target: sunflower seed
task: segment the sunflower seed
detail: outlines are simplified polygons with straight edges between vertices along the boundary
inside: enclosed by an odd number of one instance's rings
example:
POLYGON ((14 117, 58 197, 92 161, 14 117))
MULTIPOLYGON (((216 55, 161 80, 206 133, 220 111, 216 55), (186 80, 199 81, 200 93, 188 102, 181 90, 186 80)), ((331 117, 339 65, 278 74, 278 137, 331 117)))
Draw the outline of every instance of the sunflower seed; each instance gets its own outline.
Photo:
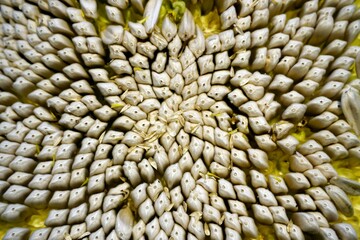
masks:
POLYGON ((234 50, 236 52, 241 51, 241 50, 250 48, 251 42, 251 36, 250 31, 248 31, 241 34, 236 35, 235 39, 235 43, 234 50))
POLYGON ((113 22, 124 26, 125 24, 125 22, 123 14, 120 9, 116 8, 118 7, 110 6, 107 5, 105 6, 106 14, 109 20, 113 22))
POLYGON ((108 2, 107 0, 108 4, 112 5, 112 6, 120 8, 120 9, 124 10, 128 7, 129 1, 121 0, 108 0, 108 2))
POLYGON ((269 225, 273 224, 273 218, 271 213, 268 207, 257 204, 253 204, 252 207, 252 211, 253 209, 255 219, 259 222, 263 224, 269 225))
POLYGON ((310 187, 310 184, 306 177, 303 174, 299 173, 287 173, 285 176, 285 180, 290 189, 297 190, 302 189, 306 189, 310 187))
POLYGON ((346 216, 352 216, 354 212, 353 213, 353 208, 351 203, 345 192, 340 188, 334 185, 329 185, 325 187, 325 189, 331 199, 339 210, 340 211, 346 216))
POLYGON ((348 239, 357 239, 357 235, 352 225, 345 223, 336 223, 338 224, 334 224, 333 228, 336 232, 341 240, 343 238, 348 239))
POLYGON ((315 203, 317 207, 325 217, 328 221, 336 221, 338 218, 338 213, 335 206, 334 205, 331 201, 327 200, 316 200, 315 203))
POLYGON ((237 194, 238 199, 242 202, 247 203, 255 203, 256 201, 254 193, 251 188, 245 185, 235 185, 234 188, 237 194))
POLYGON ((261 187, 266 188, 267 186, 265 175, 255 170, 250 170, 251 184, 254 188, 258 188, 261 187))
POLYGON ((287 77, 284 75, 278 74, 280 75, 276 75, 273 80, 269 86, 269 89, 275 91, 283 92, 287 92, 290 88, 293 83, 293 81, 292 79, 287 77))
POLYGON ((253 218, 245 216, 240 216, 239 218, 240 224, 241 222, 242 231, 246 237, 255 238, 258 236, 258 231, 257 226, 256 226, 253 218))
POLYGON ((101 218, 102 212, 101 210, 97 210, 97 211, 91 213, 86 216, 85 222, 87 227, 87 231, 92 232, 96 231, 101 225, 101 218))
POLYGON ((203 223, 200 221, 199 221, 194 217, 190 217, 190 219, 188 227, 188 231, 196 236, 196 239, 205 239, 205 235, 203 223))
POLYGON ((207 204, 204 204, 202 212, 204 221, 207 222, 211 222, 218 223, 218 222, 221 217, 220 212, 215 208, 207 204))
POLYGON ((148 2, 145 7, 143 17, 146 18, 147 18, 144 24, 146 31, 149 34, 153 31, 154 27, 155 26, 158 19, 162 2, 162 0, 152 0, 148 2))
POLYGON ((274 228, 276 237, 279 239, 291 239, 289 234, 287 230, 287 226, 282 224, 276 223, 274 223, 274 228))
POLYGON ((221 25, 221 29, 223 29, 224 30, 229 28, 236 23, 237 19, 237 17, 236 10, 234 6, 231 6, 221 13, 220 18, 221 25))
POLYGON ((311 128, 318 129, 323 129, 328 127, 332 124, 338 120, 338 117, 334 114, 330 112, 324 111, 323 113, 317 116, 310 119, 308 123, 308 124, 311 128))
POLYGON ((69 210, 67 209, 63 209, 61 210, 52 210, 50 211, 48 216, 45 222, 45 225, 50 227, 54 227, 66 224, 68 215, 69 214, 69 210))
POLYGON ((195 35, 196 31, 196 26, 193 17, 191 13, 188 9, 186 9, 180 23, 178 31, 178 34, 182 41, 186 41, 190 39, 195 35))
POLYGON ((313 234, 317 234, 320 230, 319 226, 316 221, 314 217, 311 214, 303 212, 296 212, 298 213, 294 213, 292 217, 293 222, 300 227, 302 231, 313 234))
POLYGON ((170 42, 175 36, 177 32, 177 27, 175 23, 167 16, 166 15, 162 23, 162 29, 161 31, 163 35, 167 41, 168 42, 170 42))
POLYGON ((269 206, 276 206, 278 205, 277 201, 271 191, 268 190, 264 188, 257 188, 256 191, 261 205, 269 206))
POLYGON ((120 236, 125 239, 130 239, 131 237, 132 232, 132 228, 134 224, 134 218, 132 213, 129 207, 123 207, 118 213, 116 217, 115 230, 118 236, 120 236))
POLYGON ((265 134, 270 132, 271 128, 270 126, 264 117, 251 117, 250 116, 249 121, 250 126, 255 133, 256 134, 265 134))
POLYGON ((31 234, 29 239, 34 240, 38 240, 47 239, 50 234, 51 230, 51 228, 42 228, 38 229, 32 232, 32 234, 31 234))
POLYGON ((353 42, 356 38, 360 31, 360 22, 359 20, 355 20, 348 25, 346 33, 346 40, 349 42, 353 42))

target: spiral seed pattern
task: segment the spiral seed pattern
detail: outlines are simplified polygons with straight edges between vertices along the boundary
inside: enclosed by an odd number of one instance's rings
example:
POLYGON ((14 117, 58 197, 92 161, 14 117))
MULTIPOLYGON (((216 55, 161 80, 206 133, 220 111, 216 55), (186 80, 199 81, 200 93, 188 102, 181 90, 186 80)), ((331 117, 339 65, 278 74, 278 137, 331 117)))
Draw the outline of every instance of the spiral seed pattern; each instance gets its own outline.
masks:
POLYGON ((146 0, 27 0, 0 0, 0 194, 0 221, 10 227, 2 239, 60 239, 107 239, 261 239, 269 233, 278 239, 357 239, 356 227, 342 219, 355 215, 351 195, 360 195, 360 183, 339 174, 336 170, 337 163, 349 159, 360 162, 360 47, 353 44, 360 32, 360 10, 353 0, 302 0, 298 1, 242 0, 194 0, 190 1, 146 0), (46 214, 44 221, 36 225, 25 224, 41 213, 46 214))

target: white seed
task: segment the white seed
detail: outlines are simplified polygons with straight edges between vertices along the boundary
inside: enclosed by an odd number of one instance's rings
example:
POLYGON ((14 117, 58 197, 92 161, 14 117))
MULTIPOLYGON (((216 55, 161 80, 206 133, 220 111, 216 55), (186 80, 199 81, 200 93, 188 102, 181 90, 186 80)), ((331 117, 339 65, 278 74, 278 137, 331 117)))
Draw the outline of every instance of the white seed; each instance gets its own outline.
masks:
POLYGON ((182 70, 182 66, 179 60, 174 58, 170 58, 169 60, 168 58, 168 63, 166 65, 166 71, 170 77, 174 78, 176 75, 180 75, 181 77, 182 70))
POLYGON ((332 16, 327 16, 321 19, 320 19, 315 28, 313 35, 309 41, 309 43, 313 45, 317 45, 324 40, 329 36, 334 26, 334 20, 332 16))
POLYGON ((241 202, 248 203, 255 203, 256 201, 256 199, 253 190, 249 187, 245 185, 235 185, 234 188, 236 192, 238 198, 241 202))
POLYGON ((336 69, 328 76, 326 80, 327 82, 332 81, 338 81, 346 83, 349 78, 351 74, 351 72, 347 70, 343 69, 336 69))
POLYGON ((271 128, 270 126, 264 117, 250 117, 249 120, 250 127, 251 127, 255 134, 264 134, 269 133, 271 128))
POLYGON ((278 14, 280 15, 276 15, 271 19, 270 23, 272 27, 270 34, 272 35, 279 32, 282 32, 285 27, 286 21, 286 15, 284 14, 278 14))
POLYGON ((331 100, 326 97, 322 96, 321 96, 314 98, 307 103, 307 112, 311 113, 312 114, 320 114, 327 109, 328 105, 329 107, 331 103, 331 100))
POLYGON ((333 228, 336 232, 340 239, 346 239, 353 240, 357 239, 357 235, 352 225, 345 223, 336 223, 338 224, 334 224, 333 228))
POLYGON ((67 217, 69 213, 69 211, 68 209, 65 209, 61 210, 51 210, 47 219, 46 220, 46 226, 56 227, 61 225, 66 224, 67 217))
POLYGON ((125 207, 123 207, 118 213, 116 217, 115 230, 118 236, 119 236, 124 239, 130 239, 131 237, 132 232, 132 228, 134 225, 134 217, 131 210, 129 206, 125 207))
POLYGON ((180 23, 178 31, 178 34, 182 41, 186 41, 190 39, 195 35, 196 29, 195 23, 193 17, 191 13, 188 9, 186 9, 180 23))
MULTIPOLYGON (((173 213, 173 217, 176 223, 180 225, 183 228, 187 229, 189 224, 189 216, 186 212, 183 206, 181 205, 180 205, 177 210, 172 212, 173 213)), ((174 228, 175 230, 175 227, 178 225, 175 225, 174 228)))
POLYGON ((125 60, 127 59, 124 53, 126 50, 126 48, 120 45, 110 45, 109 48, 110 54, 110 58, 113 59, 118 59, 125 60))
POLYGON ((357 35, 359 34, 360 30, 360 21, 358 20, 354 20, 356 21, 351 22, 348 26, 346 33, 346 38, 348 42, 353 42, 357 35))
POLYGON ((77 36, 72 39, 72 40, 74 44, 76 51, 78 51, 80 53, 84 53, 88 52, 88 48, 86 42, 86 38, 81 36, 77 36))
POLYGON ((236 67, 242 68, 246 68, 250 65, 249 64, 251 53, 251 51, 244 51, 240 52, 237 52, 235 59, 232 61, 231 66, 236 67))
POLYGON ((174 238, 175 239, 185 239, 186 237, 186 233, 183 227, 177 224, 175 224, 171 233, 170 236, 174 238))
POLYGON ((91 53, 84 53, 86 54, 82 54, 81 56, 84 62, 85 66, 90 67, 99 67, 104 65, 105 63, 103 59, 100 55, 91 53))
POLYGON ((202 211, 203 218, 205 222, 210 223, 208 222, 218 223, 221 217, 220 212, 215 208, 214 207, 207 204, 204 204, 202 211))
POLYGON ((329 185, 325 187, 325 189, 331 199, 339 211, 343 213, 344 215, 349 217, 353 215, 354 213, 354 211, 350 200, 344 191, 340 188, 334 185, 329 185))
POLYGON ((227 30, 220 33, 219 34, 220 41, 221 45, 221 51, 226 51, 232 48, 235 44, 235 39, 233 30, 227 30))
POLYGON ((297 58, 300 54, 301 49, 302 51, 303 44, 302 42, 294 40, 290 40, 282 50, 282 54, 286 56, 292 56, 297 58))
POLYGON ((80 5, 86 17, 90 18, 95 19, 98 17, 97 9, 97 5, 96 1, 80 1, 80 5))
POLYGON ((281 193, 286 194, 288 191, 288 189, 283 178, 277 176, 271 175, 269 175, 269 185, 271 192, 273 192, 275 194, 279 194, 281 193))
POLYGON ((153 59, 155 55, 155 51, 157 50, 157 47, 152 44, 153 43, 147 42, 138 42, 137 45, 137 52, 149 58, 153 59))
POLYGON ((276 145, 271 138, 271 136, 267 134, 263 134, 265 135, 255 136, 255 140, 257 144, 259 147, 260 148, 265 151, 268 152, 274 151, 276 149, 276 145))
POLYGON ((237 15, 236 10, 234 6, 231 6, 221 13, 220 18, 221 25, 221 29, 223 29, 224 30, 229 28, 236 23, 237 19, 237 15))
POLYGON ((234 148, 232 148, 231 151, 231 160, 236 166, 241 167, 249 167, 250 165, 250 163, 247 157, 245 152, 240 150, 238 150, 234 148))
POLYGON ((314 217, 311 214, 303 212, 298 212, 293 214, 292 219, 295 224, 300 227, 301 230, 308 233, 315 234, 319 232, 320 231, 319 226, 316 221, 314 217))
POLYGON ((282 92, 288 92, 294 81, 292 80, 294 79, 289 78, 284 75, 280 74, 276 75, 271 83, 270 82, 269 88, 270 90, 282 92))
POLYGON ((105 8, 106 14, 108 19, 113 22, 121 25, 125 25, 125 22, 123 14, 117 7, 111 6, 106 5, 105 8))
POLYGON ((265 72, 269 73, 270 72, 276 67, 279 62, 281 55, 281 50, 278 48, 274 48, 276 49, 269 49, 267 52, 267 59, 269 59, 270 60, 266 62, 265 68, 265 72))
POLYGON ((268 121, 272 120, 276 115, 277 117, 277 115, 281 108, 281 104, 275 101, 274 101, 270 103, 268 108, 266 108, 264 112, 265 115, 265 119, 268 121))
POLYGON ((264 188, 257 188, 256 191, 261 205, 269 206, 277 206, 278 204, 276 199, 272 192, 264 188))
POLYGON ((258 230, 254 220, 252 217, 242 216, 240 216, 239 218, 240 224, 241 222, 242 231, 246 237, 255 238, 258 236, 258 230))
POLYGON ((360 128, 356 121, 355 120, 359 114, 360 112, 358 108, 355 103, 359 99, 360 95, 359 95, 358 91, 351 87, 350 87, 343 92, 341 97, 342 109, 344 114, 347 121, 351 126, 354 130, 357 135, 359 135, 360 133, 360 128))
POLYGON ((214 35, 212 35, 207 38, 206 37, 205 43, 206 49, 206 53, 209 54, 215 53, 220 51, 221 47, 220 39, 218 34, 214 35))
POLYGON ((238 216, 237 214, 233 214, 228 212, 225 212, 224 215, 225 218, 224 219, 225 231, 226 235, 230 237, 230 239, 241 239, 240 235, 241 229, 241 227, 238 216), (231 230, 231 232, 228 231, 231 230))
POLYGON ((160 9, 162 4, 162 0, 150 0, 146 5, 144 10, 143 17, 147 19, 144 24, 146 31, 149 35, 152 32, 158 20, 159 15, 160 13, 160 9))
MULTIPOLYGON (((274 71, 275 71, 280 74, 287 74, 292 67, 293 67, 296 62, 297 59, 295 57, 291 56, 286 56, 284 57, 283 57, 276 67, 274 71)), ((283 75, 279 75, 283 77, 284 79, 283 75)), ((276 76, 278 76, 277 74, 276 76)))
POLYGON ((336 135, 338 135, 345 132, 350 130, 351 128, 349 124, 345 121, 343 120, 339 120, 330 125, 327 129, 336 135))
POLYGON ((263 29, 258 29, 251 32, 251 47, 258 47, 266 45, 264 44, 268 41, 269 35, 269 29, 267 28, 261 28, 263 29))
POLYGON ((170 42, 175 36, 177 32, 177 27, 175 23, 167 16, 165 16, 165 17, 162 24, 162 29, 161 31, 163 35, 167 41, 168 42, 170 42))
POLYGON ((310 184, 306 177, 303 174, 299 173, 287 173, 285 176, 285 180, 289 188, 293 190, 305 189, 310 187, 310 184))
POLYGON ((275 236, 279 239, 291 239, 289 234, 287 230, 287 226, 282 224, 276 223, 274 223, 275 236))
POLYGON ((359 146, 360 144, 358 137, 354 134, 350 132, 347 132, 337 136, 338 139, 340 144, 341 144, 346 148, 348 149, 354 147, 359 146))
MULTIPOLYGON (((143 68, 147 69, 149 68, 149 64, 148 59, 144 56, 138 53, 135 54, 135 55, 129 58, 129 61, 132 67, 138 67, 143 69, 143 68)), ((115 62, 114 60, 113 64, 115 62)), ((119 59, 118 61, 120 61, 119 59)))
POLYGON ((302 120, 306 111, 307 106, 303 104, 295 103, 293 103, 286 108, 282 115, 282 119, 288 120, 294 122, 298 122, 302 120))
MULTIPOLYGON (((205 239, 205 236, 204 227, 202 222, 197 220, 196 218, 191 216, 190 219, 188 227, 188 231, 196 236, 197 237, 193 239, 205 239)), ((188 234, 188 237, 190 240, 189 236, 188 234)))
POLYGON ((324 54, 336 56, 343 52, 347 44, 347 42, 342 40, 336 39, 331 42, 323 49, 322 54, 324 54))
POLYGON ((308 125, 312 128, 317 129, 321 129, 329 127, 332 124, 338 120, 338 117, 334 114, 330 112, 324 111, 323 113, 317 116, 310 119, 308 123, 308 125))
MULTIPOLYGON (((180 51, 182 47, 182 43, 180 38, 177 34, 168 45, 169 55, 172 57, 178 57, 180 51)), ((181 57, 183 54, 182 52, 181 57)))
POLYGON ((214 70, 215 66, 213 62, 213 55, 203 55, 198 59, 198 63, 200 70, 200 74, 203 75, 207 73, 212 73, 214 70))
POLYGON ((123 10, 125 10, 128 6, 129 2, 124 0, 108 0, 108 2, 107 0, 108 4, 113 5, 111 6, 117 7, 123 10))
POLYGON ((293 211, 297 211, 298 209, 297 204, 293 196, 291 195, 280 195, 282 196, 277 196, 276 199, 278 200, 279 204, 279 205, 283 206, 286 210, 293 211))
POLYGON ((317 207, 320 211, 325 217, 329 222, 336 221, 338 218, 338 213, 336 208, 333 203, 329 200, 316 200, 315 203, 317 207))
MULTIPOLYGON (((345 50, 343 54, 344 56, 353 57, 351 58, 356 58, 358 54, 360 51, 359 47, 355 46, 348 46, 345 50)), ((19 46, 18 47, 19 49, 19 46)))
POLYGON ((116 74, 130 74, 132 73, 132 69, 128 61, 124 60, 116 59, 110 63, 110 67, 113 69, 116 74))
POLYGON ((240 51, 244 49, 248 49, 250 47, 251 43, 251 35, 249 31, 248 31, 241 34, 236 35, 235 39, 235 43, 234 50, 236 52, 240 51))
MULTIPOLYGON (((104 44, 108 45, 115 44, 121 44, 123 40, 124 30, 122 26, 118 25, 108 25, 106 29, 102 31, 101 36, 101 38, 104 44)), ((132 26, 129 22, 129 27, 134 36, 135 35, 132 30, 132 26)))
POLYGON ((239 88, 235 89, 231 92, 227 96, 230 101, 234 106, 238 107, 247 101, 247 98, 239 88))
POLYGON ((253 12, 254 8, 253 2, 250 0, 246 0, 241 2, 241 8, 240 15, 238 16, 243 17, 244 17, 251 14, 253 12))
MULTIPOLYGON (((209 223, 211 224, 208 224, 209 230, 209 235, 213 237, 215 238, 213 239, 217 239, 221 240, 223 239, 223 235, 222 228, 218 225, 213 223, 209 223)), ((206 225, 205 223, 205 227, 206 229, 206 225)), ((206 234, 207 234, 206 230, 205 233, 206 234)))
POLYGON ((320 164, 330 162, 330 158, 326 153, 322 151, 319 151, 312 154, 306 156, 309 161, 315 166, 320 165, 320 164))
POLYGON ((154 62, 153 62, 151 66, 152 66, 152 70, 157 71, 155 72, 160 73, 164 71, 166 66, 166 61, 167 57, 166 53, 159 53, 159 55, 158 53, 154 62))
POLYGON ((78 22, 82 22, 87 20, 84 17, 81 9, 71 7, 67 7, 66 9, 67 15, 71 21, 75 23, 78 22))
POLYGON ((306 194, 297 194, 294 196, 298 204, 301 211, 314 210, 316 210, 316 206, 314 202, 310 196, 306 194))
POLYGON ((218 193, 221 197, 225 198, 236 199, 236 194, 233 187, 232 183, 224 179, 219 179, 218 186, 218 193))
POLYGON ((312 61, 304 58, 302 58, 298 60, 298 61, 289 71, 287 75, 295 80, 299 80, 305 76, 308 72, 312 64, 312 61))
POLYGON ((257 204, 253 204, 252 207, 252 211, 253 209, 255 219, 259 222, 263 224, 269 225, 273 224, 273 218, 271 213, 268 207, 257 204))

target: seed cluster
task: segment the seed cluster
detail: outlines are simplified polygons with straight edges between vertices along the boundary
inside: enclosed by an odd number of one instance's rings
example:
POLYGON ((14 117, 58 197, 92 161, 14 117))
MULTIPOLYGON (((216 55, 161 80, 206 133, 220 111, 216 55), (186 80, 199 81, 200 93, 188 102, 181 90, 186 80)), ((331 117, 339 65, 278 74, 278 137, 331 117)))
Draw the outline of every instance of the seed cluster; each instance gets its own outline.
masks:
POLYGON ((228 239, 257 238, 263 233, 258 229, 265 225, 271 226, 276 239, 358 239, 352 224, 339 221, 339 214, 349 217, 355 213, 348 195, 360 195, 360 183, 340 176, 332 165, 331 160, 351 158, 360 160, 360 82, 352 73, 354 67, 360 76, 360 46, 351 45, 360 32, 360 11, 351 0, 270 1, 266 0, 201 0, 193 2, 152 0, 110 0, 106 2, 93 0, 1 0, 0 99, 0 217, 2 222, 21 223, 36 213, 36 209, 50 209, 44 227, 33 231, 23 227, 15 227, 7 231, 3 239, 108 239, 228 239), (209 33, 204 30, 193 13, 195 8, 218 13, 221 28, 209 33), (132 14, 144 17, 139 22, 129 18, 132 14), (304 141, 297 136, 305 131, 307 136, 304 141), (166 12, 166 3, 175 8, 166 12), (179 11, 183 15, 177 21, 179 11))

